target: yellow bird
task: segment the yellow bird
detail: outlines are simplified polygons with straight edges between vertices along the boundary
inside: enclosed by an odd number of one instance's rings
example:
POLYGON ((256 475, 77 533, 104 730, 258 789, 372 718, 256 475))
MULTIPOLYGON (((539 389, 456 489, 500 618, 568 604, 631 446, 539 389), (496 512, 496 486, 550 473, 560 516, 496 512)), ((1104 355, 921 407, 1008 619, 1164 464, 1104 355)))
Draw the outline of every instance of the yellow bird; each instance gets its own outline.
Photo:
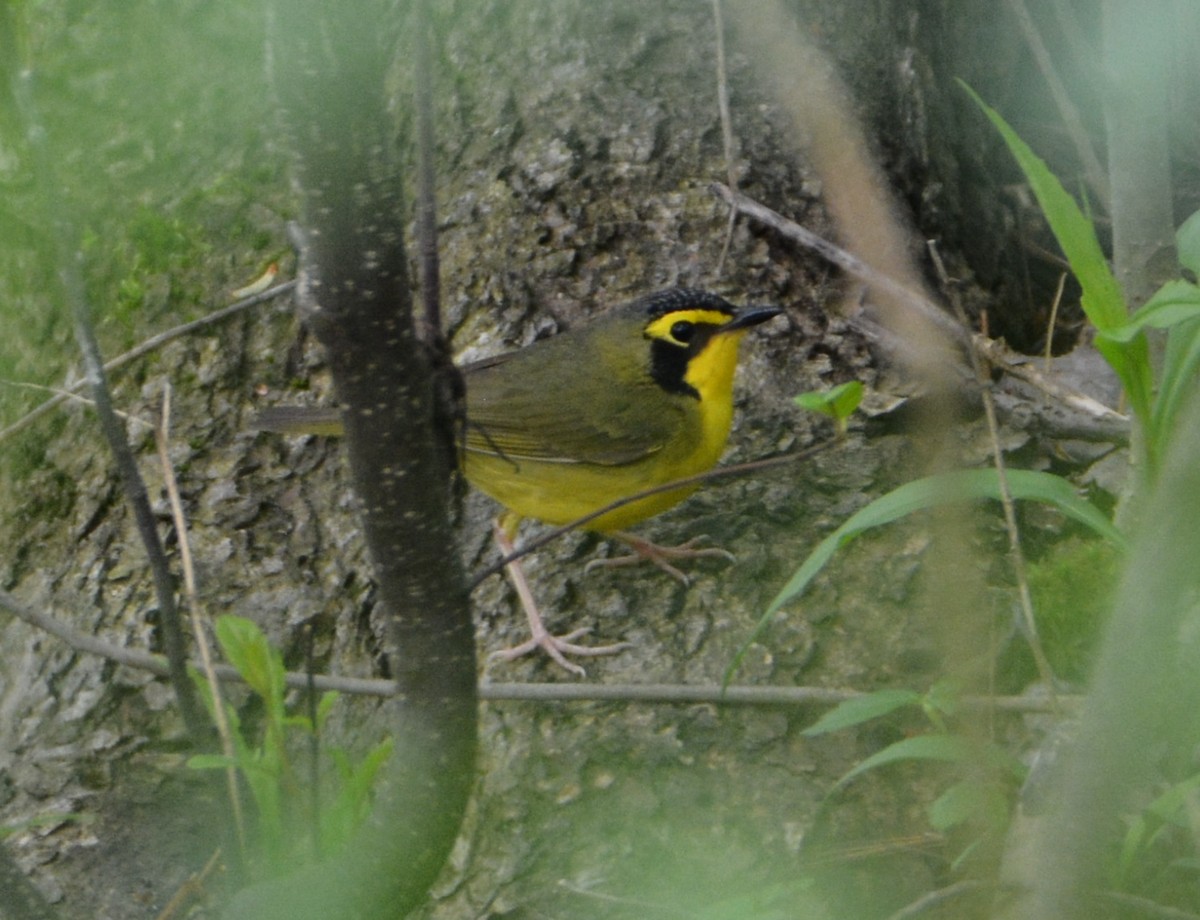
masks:
MULTIPOLYGON (((520 518, 530 517, 555 525, 568 523, 620 499, 713 468, 725 448, 732 421, 732 388, 740 341, 747 330, 783 312, 777 307, 737 308, 713 293, 675 287, 649 295, 603 315, 586 326, 462 368, 466 389, 467 426, 462 455, 466 480, 508 509, 494 527, 500 549, 508 556, 520 518)), ((618 537, 680 579, 687 580, 667 559, 699 555, 729 555, 720 549, 662 548, 623 532, 626 527, 666 510, 693 492, 697 486, 687 486, 634 501, 588 522, 586 528, 618 537)), ((497 654, 510 659, 540 647, 565 669, 581 675, 584 671, 564 656, 609 654, 628 645, 584 646, 574 642, 586 629, 558 637, 546 631, 518 563, 507 567, 530 621, 531 640, 497 654)), ((263 412, 258 427, 291 432, 340 434, 338 410, 282 408, 263 412)))

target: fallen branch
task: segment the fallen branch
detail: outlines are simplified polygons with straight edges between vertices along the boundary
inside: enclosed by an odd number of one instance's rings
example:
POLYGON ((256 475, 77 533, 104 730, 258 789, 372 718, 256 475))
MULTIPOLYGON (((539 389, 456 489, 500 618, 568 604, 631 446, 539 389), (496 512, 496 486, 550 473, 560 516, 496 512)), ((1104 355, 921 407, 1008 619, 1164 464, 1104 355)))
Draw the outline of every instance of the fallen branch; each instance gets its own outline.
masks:
POLYGON ((837 267, 870 285, 887 293, 916 312, 964 348, 970 346, 970 333, 943 310, 921 294, 897 282, 887 275, 873 268, 856 256, 828 241, 813 232, 743 194, 734 191, 720 183, 712 183, 709 187, 713 194, 741 213, 771 228, 817 253, 837 267))
POLYGON ((873 287, 884 291, 934 325, 965 350, 971 349, 993 366, 1026 382, 1067 407, 1110 424, 1114 432, 1128 436, 1129 419, 1087 395, 1060 384, 1041 373, 1021 356, 1015 354, 1002 342, 972 332, 923 295, 900 284, 829 241, 750 198, 719 183, 714 183, 709 187, 713 193, 741 213, 769 227, 784 236, 817 253, 840 269, 873 287))

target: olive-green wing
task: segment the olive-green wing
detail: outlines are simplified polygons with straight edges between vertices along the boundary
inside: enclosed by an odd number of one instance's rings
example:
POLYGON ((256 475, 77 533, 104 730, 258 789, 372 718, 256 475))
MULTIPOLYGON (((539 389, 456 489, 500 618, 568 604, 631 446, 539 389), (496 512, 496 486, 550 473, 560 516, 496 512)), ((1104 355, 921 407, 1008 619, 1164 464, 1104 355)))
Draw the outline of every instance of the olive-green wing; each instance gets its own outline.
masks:
POLYGON ((633 463, 662 450, 682 424, 682 410, 644 373, 598 366, 595 353, 581 353, 573 343, 549 340, 536 346, 464 367, 467 395, 467 450, 505 457, 564 463, 585 463, 614 466, 633 463))

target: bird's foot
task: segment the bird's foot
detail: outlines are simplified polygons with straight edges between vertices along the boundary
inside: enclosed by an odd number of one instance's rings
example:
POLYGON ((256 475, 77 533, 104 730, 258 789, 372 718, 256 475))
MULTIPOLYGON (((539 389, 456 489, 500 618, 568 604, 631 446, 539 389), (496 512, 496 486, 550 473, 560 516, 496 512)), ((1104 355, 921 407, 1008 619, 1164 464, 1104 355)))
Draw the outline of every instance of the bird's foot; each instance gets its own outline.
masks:
POLYGON ((516 646, 492 652, 488 658, 510 661, 540 648, 553 660, 563 668, 579 677, 587 676, 583 667, 568 660, 566 655, 592 657, 613 654, 633 647, 633 643, 623 642, 600 646, 584 646, 572 641, 590 632, 588 627, 578 628, 562 636, 554 636, 542 627, 539 619, 538 628, 534 629, 531 638, 516 646))
POLYGON ((677 546, 663 546, 625 532, 616 532, 610 535, 627 544, 633 551, 629 554, 611 558, 593 559, 586 564, 584 570, 585 574, 597 568, 626 566, 648 561, 685 585, 690 583, 689 577, 669 561, 702 558, 720 558, 732 562, 737 558, 731 553, 720 547, 705 547, 697 548, 697 544, 707 539, 704 535, 697 536, 677 546))
MULTIPOLYGON (((530 639, 515 646, 493 652, 488 658, 510 661, 541 648, 558 664, 570 673, 580 677, 587 676, 584 668, 566 659, 566 655, 592 657, 613 654, 633 647, 632 643, 622 642, 601 646, 584 646, 572 641, 589 632, 587 627, 576 629, 563 636, 554 636, 546 629, 519 559, 506 564, 506 571, 525 612, 531 635, 530 639)), ((503 556, 511 556, 514 551, 512 537, 504 523, 498 520, 494 526, 494 536, 503 556)))

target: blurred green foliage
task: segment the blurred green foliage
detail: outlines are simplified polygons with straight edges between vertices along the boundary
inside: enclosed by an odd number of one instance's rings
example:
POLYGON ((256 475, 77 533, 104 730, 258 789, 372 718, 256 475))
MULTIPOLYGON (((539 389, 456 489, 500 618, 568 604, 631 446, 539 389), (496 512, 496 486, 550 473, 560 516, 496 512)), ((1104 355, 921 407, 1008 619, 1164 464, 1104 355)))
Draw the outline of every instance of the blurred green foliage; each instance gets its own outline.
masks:
MULTIPOLYGON (((35 95, 62 185, 61 191, 83 263, 88 294, 105 357, 114 356, 149 335, 224 305, 228 291, 260 273, 268 252, 285 244, 270 228, 289 216, 290 202, 281 153, 271 145, 273 122, 262 62, 265 24, 259 4, 158 3, 148 0, 86 4, 47 0, 14 5, 11 11, 21 29, 20 63, 33 69, 35 95)), ((35 190, 29 153, 6 80, 0 99, 0 315, 0 429, 17 420, 47 395, 26 385, 60 387, 73 373, 77 351, 56 276, 47 219, 35 190)), ((52 433, 46 420, 5 445, 11 475, 19 477, 34 467, 52 433)))
MULTIPOLYGON (((197 754, 187 762, 194 769, 234 769, 241 776, 255 805, 257 835, 252 862, 258 874, 272 877, 343 848, 370 811, 378 773, 393 751, 394 739, 387 736, 356 761, 344 749, 325 746, 321 752, 335 769, 325 780, 305 773, 296 763, 299 744, 305 739, 318 739, 340 694, 327 690, 315 704, 312 716, 289 712, 283 657, 254 622, 242 617, 227 615, 216 618, 215 632, 224 657, 236 668, 261 705, 263 714, 258 730, 242 721, 238 708, 223 700, 224 717, 231 733, 232 755, 197 754), (297 807, 297 802, 307 801, 314 806, 311 810, 297 807)), ((216 722, 216 701, 204 676, 192 673, 211 718, 216 722)))

